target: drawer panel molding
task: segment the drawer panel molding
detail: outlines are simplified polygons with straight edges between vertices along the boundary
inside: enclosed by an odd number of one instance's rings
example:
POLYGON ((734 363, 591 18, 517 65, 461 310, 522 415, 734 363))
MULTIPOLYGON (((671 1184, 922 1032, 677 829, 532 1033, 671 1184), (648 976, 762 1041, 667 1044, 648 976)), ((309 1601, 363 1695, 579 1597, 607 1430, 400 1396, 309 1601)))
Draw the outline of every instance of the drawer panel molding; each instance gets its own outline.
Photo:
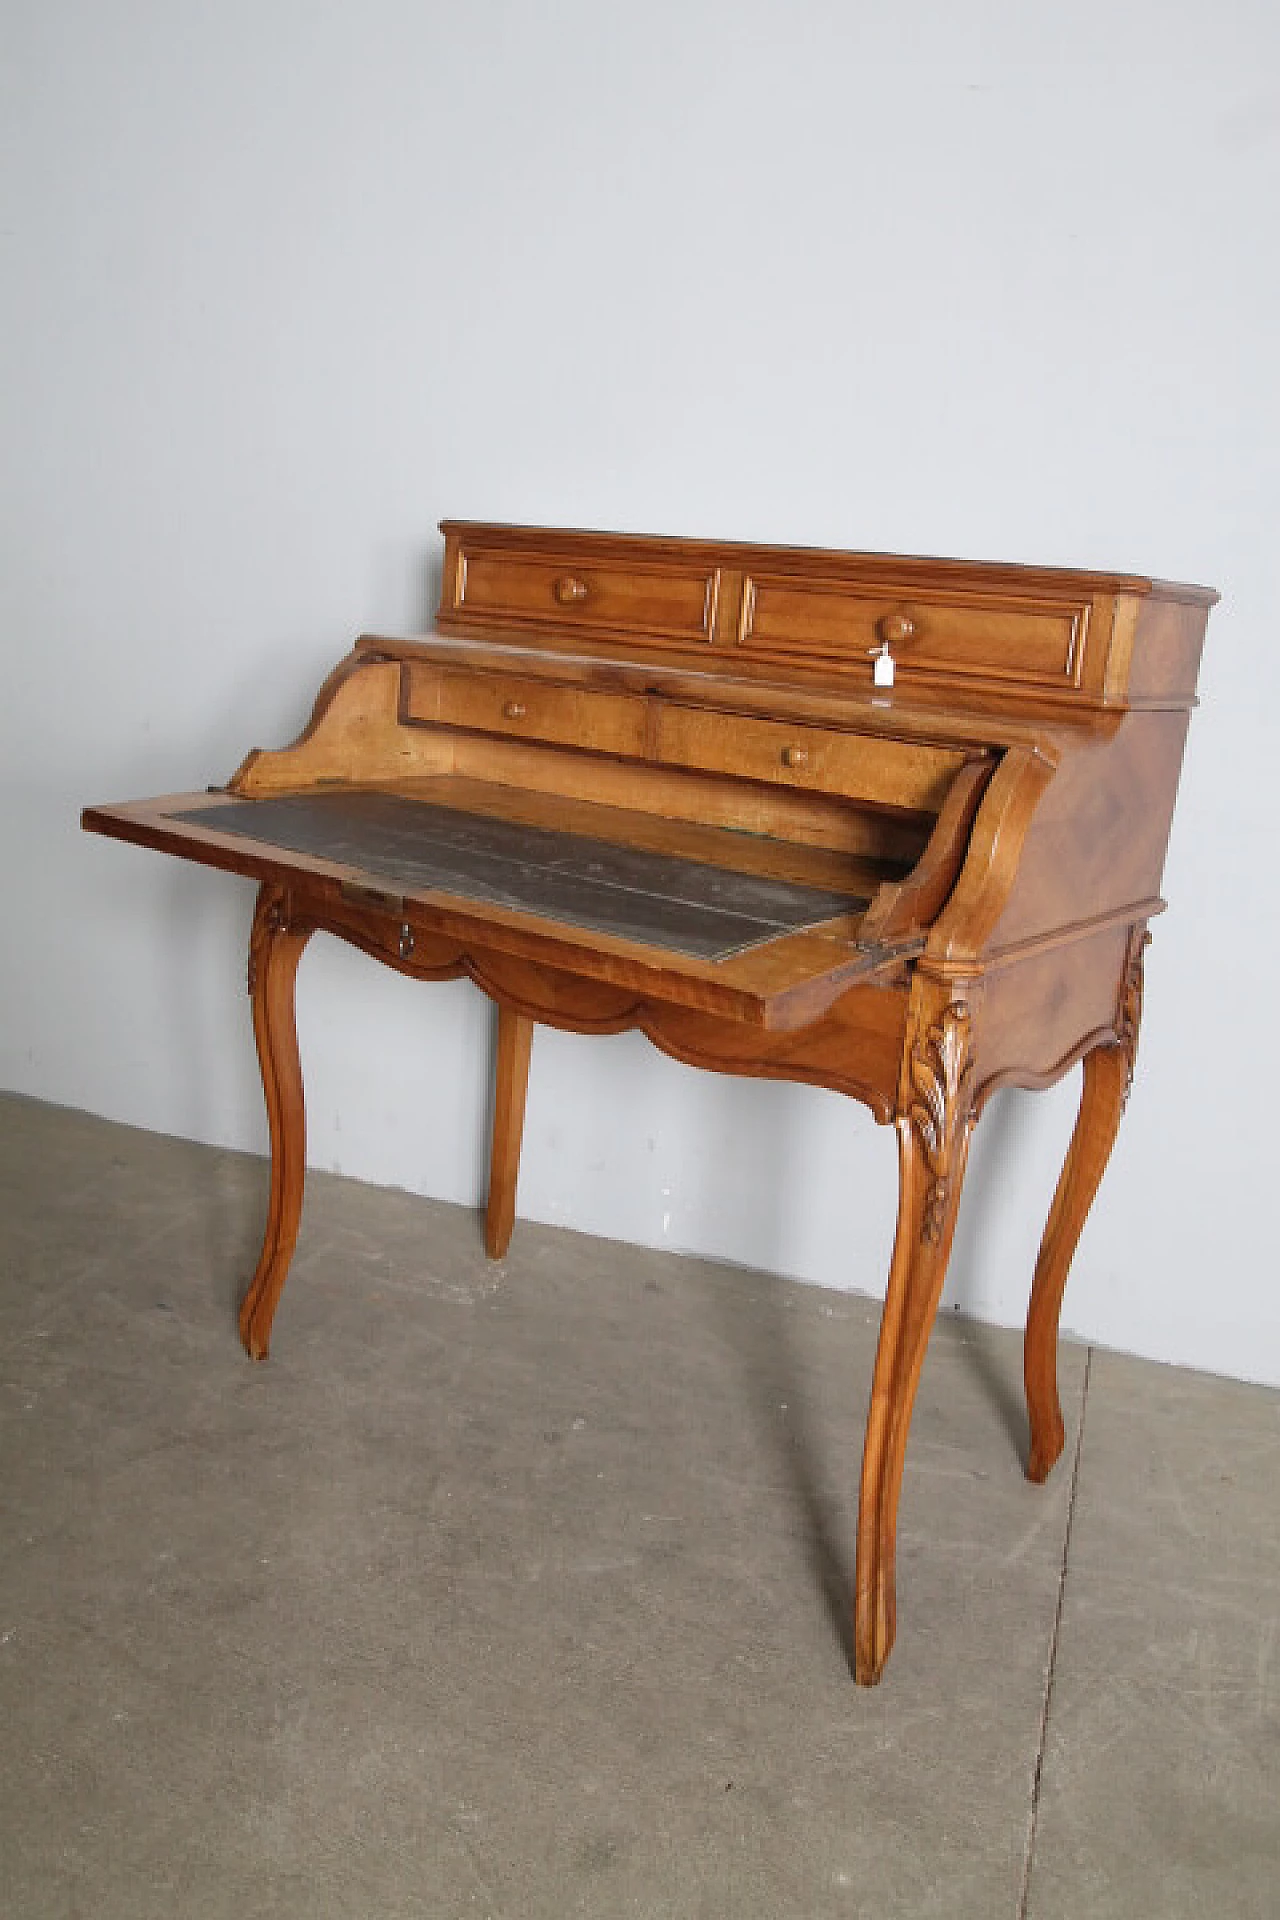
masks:
POLYGON ((961 749, 663 703, 658 718, 658 757, 666 765, 720 773, 905 811, 936 813, 966 756, 961 749))
POLYGON ((615 756, 641 758, 645 752, 647 703, 645 697, 494 673, 459 671, 411 665, 407 668, 403 715, 408 722, 466 729, 513 738, 580 747, 615 756))
POLYGON ((863 665, 870 680, 874 653, 887 642, 902 676, 969 676, 1064 689, 1080 687, 1085 665, 1089 604, 1030 598, 1021 601, 945 598, 909 591, 899 595, 857 593, 846 588, 757 573, 746 578, 736 639, 743 649, 785 657, 805 655, 846 665, 863 665))
POLYGON ((541 554, 486 546, 460 547, 452 574, 452 614, 474 622, 540 628, 609 630, 671 645, 698 646, 712 643, 720 593, 720 569, 694 564, 665 564, 636 561, 615 562, 585 553, 541 554))

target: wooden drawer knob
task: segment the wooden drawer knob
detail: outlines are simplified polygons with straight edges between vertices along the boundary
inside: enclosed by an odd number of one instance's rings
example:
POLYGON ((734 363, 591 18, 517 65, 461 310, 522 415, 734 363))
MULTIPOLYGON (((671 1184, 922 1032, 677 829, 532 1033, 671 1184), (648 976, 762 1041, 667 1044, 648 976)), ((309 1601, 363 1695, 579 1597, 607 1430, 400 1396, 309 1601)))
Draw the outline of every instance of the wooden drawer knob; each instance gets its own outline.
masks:
POLYGON ((579 578, 572 576, 565 576, 556 580, 553 591, 556 599, 562 605, 578 604, 586 600, 588 593, 587 584, 579 578))
POLYGON ((502 710, 503 717, 509 720, 520 720, 526 716, 526 707, 522 702, 515 700, 509 700, 504 703, 502 710))
POLYGON ((916 634, 916 626, 914 620, 905 612, 896 612, 882 616, 877 625, 877 631, 882 641, 891 647, 907 644, 916 634))
POLYGON ((809 756, 808 751, 805 747, 797 745, 789 745, 783 748, 781 757, 783 765, 792 769, 804 768, 808 763, 809 756))

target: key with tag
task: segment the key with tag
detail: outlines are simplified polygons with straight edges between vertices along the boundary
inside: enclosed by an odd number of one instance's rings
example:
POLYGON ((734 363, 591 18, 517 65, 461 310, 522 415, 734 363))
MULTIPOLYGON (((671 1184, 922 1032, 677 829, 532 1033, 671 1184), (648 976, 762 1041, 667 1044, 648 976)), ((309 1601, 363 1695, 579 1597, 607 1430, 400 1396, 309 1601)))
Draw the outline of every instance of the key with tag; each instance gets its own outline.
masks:
POLYGON ((886 640, 874 653, 873 682, 877 688, 892 688, 895 681, 895 663, 889 644, 886 640))

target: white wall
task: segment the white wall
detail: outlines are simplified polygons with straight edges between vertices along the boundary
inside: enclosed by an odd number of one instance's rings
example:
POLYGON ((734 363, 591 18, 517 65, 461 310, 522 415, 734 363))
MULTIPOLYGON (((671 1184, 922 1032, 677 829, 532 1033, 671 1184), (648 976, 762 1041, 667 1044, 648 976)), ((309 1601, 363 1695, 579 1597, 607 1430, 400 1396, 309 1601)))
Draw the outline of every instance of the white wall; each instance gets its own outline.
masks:
MULTIPOLYGON (((1280 14, 1271 0, 864 4, 428 5, 421 1, 8 0, 0 254, 5 285, 1 770, 0 1084, 160 1129, 261 1149, 266 1140, 242 983, 249 886, 77 833, 79 805, 225 779, 248 746, 291 738, 323 673, 358 629, 419 630, 432 602, 441 514, 1148 570, 1220 586, 1166 881, 1172 912, 1156 926, 1138 1087, 1066 1301, 1069 1328, 1147 1354, 1280 1383, 1280 1301, 1266 1200, 1276 1153, 1275 832, 1277 413, 1280 14)), ((892 1137, 832 1095, 694 1075, 629 1037, 600 1042, 539 1033, 520 1201, 523 1214, 879 1291, 892 1228, 892 1137)), ((487 1006, 467 985, 418 989, 332 943, 315 943, 299 991, 314 1163, 474 1203, 481 1196, 491 1035, 487 1006)), ((1074 1106, 1074 1087, 997 1102, 980 1128, 949 1296, 977 1314, 1016 1322, 1074 1106)))

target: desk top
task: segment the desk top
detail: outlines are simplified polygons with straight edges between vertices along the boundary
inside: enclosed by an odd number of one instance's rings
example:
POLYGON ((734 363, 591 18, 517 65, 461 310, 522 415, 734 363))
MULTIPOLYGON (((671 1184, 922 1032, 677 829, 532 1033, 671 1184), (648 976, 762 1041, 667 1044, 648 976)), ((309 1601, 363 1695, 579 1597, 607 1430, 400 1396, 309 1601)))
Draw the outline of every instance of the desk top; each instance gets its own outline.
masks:
POLYGON ((336 935, 415 979, 471 978, 499 1007, 487 1251, 500 1259, 511 1234, 533 1023, 589 1034, 641 1030, 670 1056, 699 1068, 809 1082, 853 1097, 897 1130, 900 1204, 864 1452, 854 1596, 856 1676, 877 1680, 893 1640, 896 1509, 912 1402, 946 1268, 973 1123, 997 1086, 1046 1086, 1086 1060, 1080 1118, 1037 1265, 1026 1341, 1032 1477, 1043 1478, 1063 1445, 1052 1350, 1066 1269, 1115 1134, 1136 1055, 1148 920, 1159 911, 1162 867, 1211 592, 1142 578, 454 523, 447 523, 438 633, 413 641, 366 637, 324 680, 308 725, 290 748, 250 752, 225 787, 85 810, 85 827, 259 880, 247 975, 272 1139, 272 1187, 262 1256, 240 1314, 247 1351, 262 1358, 298 1231, 307 1145, 294 999, 296 967, 313 933, 336 935))
MULTIPOLYGON (((224 788, 86 811, 85 826, 287 889, 292 914, 399 959, 481 968, 519 963, 633 992, 641 1001, 790 1033, 821 1019, 856 985, 906 999, 918 961, 933 980, 973 981, 1016 966, 1022 999, 1006 1021, 1037 1075, 1056 1063, 1042 1058, 1084 991, 1082 966, 1036 958, 1147 921, 1154 913, 1210 593, 1141 578, 448 523, 437 634, 413 642, 366 637, 322 684, 310 723, 290 748, 249 754, 224 788)), ((1109 978, 1088 1008, 1099 1030, 1115 995, 1109 978)))

